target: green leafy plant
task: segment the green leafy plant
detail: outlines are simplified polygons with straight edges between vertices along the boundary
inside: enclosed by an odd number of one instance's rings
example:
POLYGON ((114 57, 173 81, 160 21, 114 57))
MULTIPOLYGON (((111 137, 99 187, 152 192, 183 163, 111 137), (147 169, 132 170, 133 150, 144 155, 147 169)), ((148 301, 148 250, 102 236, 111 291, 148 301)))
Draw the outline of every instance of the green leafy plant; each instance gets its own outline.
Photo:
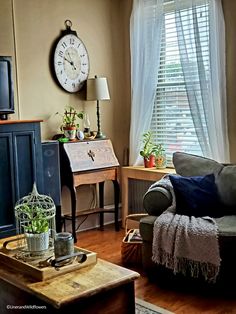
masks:
POLYGON ((28 233, 39 234, 44 232, 48 232, 49 228, 49 223, 46 217, 45 216, 44 211, 42 208, 35 206, 31 207, 26 204, 22 206, 21 210, 21 214, 22 218, 25 222, 24 231, 28 233))
POLYGON ((79 123, 77 123, 77 119, 83 119, 84 115, 85 114, 81 111, 82 112, 77 112, 75 108, 71 106, 67 106, 64 110, 64 112, 65 113, 61 114, 58 112, 55 114, 59 114, 62 118, 62 124, 60 128, 62 130, 65 128, 69 128, 74 127, 79 128, 79 123))
POLYGON ((163 153, 165 150, 163 146, 163 144, 155 144, 153 138, 153 133, 150 131, 148 131, 144 133, 142 137, 143 148, 140 152, 140 155, 143 157, 148 159, 152 155, 156 156, 155 157, 163 153))

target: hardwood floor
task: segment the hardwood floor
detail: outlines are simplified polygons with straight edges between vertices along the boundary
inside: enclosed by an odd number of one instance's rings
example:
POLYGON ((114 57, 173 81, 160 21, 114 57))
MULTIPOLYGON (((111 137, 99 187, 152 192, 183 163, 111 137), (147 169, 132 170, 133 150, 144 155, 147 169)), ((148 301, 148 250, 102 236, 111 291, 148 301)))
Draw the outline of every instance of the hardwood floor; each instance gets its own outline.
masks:
MULTIPOLYGON (((236 299, 225 298, 217 296, 211 296, 211 297, 198 294, 178 292, 170 289, 164 289, 160 287, 155 283, 151 283, 147 278, 141 268, 133 268, 131 269, 138 271, 141 275, 139 279, 136 281, 135 286, 136 297, 171 311, 177 314, 197 314, 201 313, 208 314, 227 314, 236 313, 236 299)), ((120 251, 121 243, 124 236, 124 229, 122 229, 118 232, 114 231, 114 226, 105 226, 104 231, 94 230, 81 232, 77 234, 78 239, 77 241, 77 245, 88 249, 98 253, 98 257, 116 264, 122 265, 120 251)))

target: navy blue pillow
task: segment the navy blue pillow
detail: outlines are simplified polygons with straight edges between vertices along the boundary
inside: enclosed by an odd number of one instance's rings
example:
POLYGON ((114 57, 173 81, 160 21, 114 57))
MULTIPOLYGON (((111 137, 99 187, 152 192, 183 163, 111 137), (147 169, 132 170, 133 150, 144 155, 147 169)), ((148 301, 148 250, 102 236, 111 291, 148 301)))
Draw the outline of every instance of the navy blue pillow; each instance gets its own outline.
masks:
POLYGON ((205 176, 199 176, 187 177, 175 175, 169 175, 170 180, 173 186, 176 198, 176 213, 182 215, 192 216, 199 217, 203 216, 218 217, 223 216, 220 212, 220 199, 219 199, 217 187, 215 183, 215 178, 214 174, 210 174, 205 176))

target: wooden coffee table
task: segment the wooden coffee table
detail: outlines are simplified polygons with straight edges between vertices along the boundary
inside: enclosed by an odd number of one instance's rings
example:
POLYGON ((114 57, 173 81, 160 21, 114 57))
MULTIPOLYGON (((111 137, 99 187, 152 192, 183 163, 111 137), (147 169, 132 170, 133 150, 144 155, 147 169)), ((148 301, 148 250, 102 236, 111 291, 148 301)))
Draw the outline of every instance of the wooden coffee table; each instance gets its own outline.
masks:
POLYGON ((110 313, 118 314, 126 313, 128 314, 135 313, 134 281, 139 277, 138 273, 100 259, 98 259, 97 263, 69 273, 44 281, 37 281, 5 265, 0 264, 0 289, 1 293, 0 304, 0 313, 9 313, 9 309, 14 309, 18 313, 23 312, 24 306, 33 309, 41 307, 43 313, 77 313, 86 314, 103 313, 101 314, 110 313))

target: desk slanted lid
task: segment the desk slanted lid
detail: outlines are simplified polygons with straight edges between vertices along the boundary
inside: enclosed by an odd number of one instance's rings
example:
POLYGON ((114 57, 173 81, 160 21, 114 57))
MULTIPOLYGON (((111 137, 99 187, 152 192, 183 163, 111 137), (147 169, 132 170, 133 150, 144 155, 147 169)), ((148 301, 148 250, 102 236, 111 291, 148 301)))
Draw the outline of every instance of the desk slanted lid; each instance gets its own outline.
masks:
POLYGON ((119 163, 115 155, 111 141, 108 139, 104 140, 87 141, 79 142, 72 142, 64 143, 63 146, 69 160, 72 172, 86 171, 89 170, 107 168, 117 166, 119 166, 119 163))

